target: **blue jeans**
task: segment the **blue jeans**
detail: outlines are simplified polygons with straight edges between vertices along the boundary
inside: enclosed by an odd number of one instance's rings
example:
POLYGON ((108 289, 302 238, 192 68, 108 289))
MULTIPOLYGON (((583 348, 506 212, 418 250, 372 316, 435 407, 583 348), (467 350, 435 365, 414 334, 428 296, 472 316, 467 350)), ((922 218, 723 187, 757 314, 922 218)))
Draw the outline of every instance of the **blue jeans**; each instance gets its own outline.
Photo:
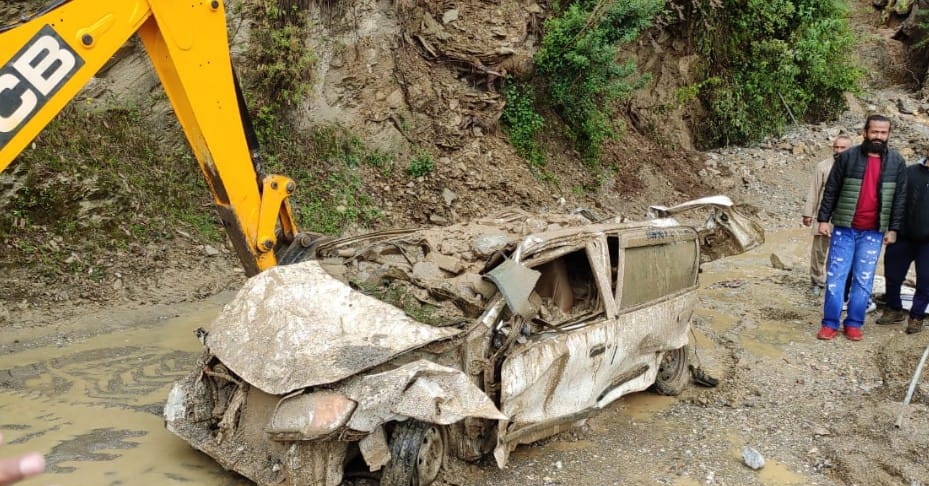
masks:
POLYGON ((909 315, 915 319, 924 319, 929 301, 929 242, 917 242, 903 238, 888 246, 885 251, 884 261, 886 282, 886 293, 885 297, 888 308, 901 310, 902 306, 900 291, 910 265, 915 261, 916 271, 916 290, 909 315))
POLYGON ((883 245, 883 233, 878 231, 859 230, 846 227, 834 227, 830 245, 826 268, 827 275, 822 326, 838 330, 842 311, 844 288, 847 280, 851 274, 852 284, 849 294, 847 313, 844 323, 845 328, 862 327, 870 298, 876 266, 883 245))

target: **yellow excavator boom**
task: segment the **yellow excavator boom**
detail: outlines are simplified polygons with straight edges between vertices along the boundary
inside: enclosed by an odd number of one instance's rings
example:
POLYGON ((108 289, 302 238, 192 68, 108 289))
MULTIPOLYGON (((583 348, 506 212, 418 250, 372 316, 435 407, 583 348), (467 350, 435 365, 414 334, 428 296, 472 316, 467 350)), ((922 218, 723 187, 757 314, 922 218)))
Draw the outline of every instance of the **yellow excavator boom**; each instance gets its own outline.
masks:
POLYGON ((294 188, 294 181, 282 176, 261 174, 256 143, 249 143, 248 123, 231 64, 224 7, 220 0, 59 0, 32 17, 13 26, 0 27, 0 172, 7 167, 133 34, 138 34, 153 64, 209 186, 220 215, 248 276, 278 264, 274 250, 295 238, 297 229, 288 199, 294 188))

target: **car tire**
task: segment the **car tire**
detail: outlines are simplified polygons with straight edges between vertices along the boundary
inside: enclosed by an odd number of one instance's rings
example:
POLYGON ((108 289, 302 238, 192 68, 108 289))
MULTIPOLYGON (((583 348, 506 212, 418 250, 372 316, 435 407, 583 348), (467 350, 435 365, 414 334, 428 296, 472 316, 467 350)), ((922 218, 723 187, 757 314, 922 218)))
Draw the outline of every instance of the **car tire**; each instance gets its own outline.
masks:
POLYGON ((690 381, 691 374, 689 366, 689 359, 690 355, 688 346, 684 346, 664 353, 661 360, 656 378, 652 388, 655 392, 662 395, 675 396, 680 394, 686 388, 690 381))
POLYGON ((380 486, 426 486, 432 483, 437 477, 443 465, 447 449, 444 430, 441 426, 413 420, 397 423, 392 434, 389 446, 391 454, 391 459, 385 466, 381 476, 380 486))

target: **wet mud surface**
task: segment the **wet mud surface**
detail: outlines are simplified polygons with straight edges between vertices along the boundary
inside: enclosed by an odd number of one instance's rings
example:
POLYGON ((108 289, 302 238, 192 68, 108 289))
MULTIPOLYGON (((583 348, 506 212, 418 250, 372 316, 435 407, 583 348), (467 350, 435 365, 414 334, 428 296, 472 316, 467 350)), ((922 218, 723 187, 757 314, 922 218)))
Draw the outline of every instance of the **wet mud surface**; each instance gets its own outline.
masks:
POLYGON ((200 345, 192 331, 209 321, 232 295, 228 292, 201 302, 127 310, 108 309, 81 317, 62 319, 52 315, 46 326, 33 325, 20 329, 5 329, 0 344, 0 425, 5 437, 4 454, 36 450, 46 454, 48 474, 24 484, 93 485, 154 484, 206 484, 227 486, 251 484, 237 475, 226 472, 206 456, 192 449, 164 429, 162 415, 163 404, 172 383, 191 371, 200 345), (75 335, 59 334, 57 327, 74 329, 75 335))

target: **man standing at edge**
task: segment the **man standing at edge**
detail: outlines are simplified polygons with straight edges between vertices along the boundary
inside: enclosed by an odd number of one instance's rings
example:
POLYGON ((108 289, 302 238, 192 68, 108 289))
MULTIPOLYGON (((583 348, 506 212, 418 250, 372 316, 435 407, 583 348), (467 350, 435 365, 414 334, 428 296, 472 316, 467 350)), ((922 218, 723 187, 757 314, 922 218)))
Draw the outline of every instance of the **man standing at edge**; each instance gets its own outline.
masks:
POLYGON ((833 155, 819 162, 816 166, 802 213, 802 225, 812 227, 813 241, 811 246, 810 261, 810 292, 815 297, 819 297, 824 289, 826 281, 825 265, 830 241, 830 237, 819 232, 819 227, 812 224, 817 216, 825 184, 833 165, 839 154, 848 149, 852 144, 852 138, 846 135, 838 135, 832 142, 833 155))
POLYGON ((901 155, 887 146, 891 128, 891 120, 881 115, 872 115, 866 118, 863 132, 864 142, 840 154, 827 179, 817 219, 820 233, 831 237, 827 266, 827 276, 822 327, 817 335, 817 339, 830 340, 838 333, 845 284, 850 272, 852 280, 847 313, 844 323, 844 334, 850 340, 861 341, 865 314, 870 298, 875 271, 882 243, 893 244, 904 218, 906 174, 906 164, 901 155))
POLYGON ((896 243, 887 246, 884 258, 884 263, 886 282, 886 300, 887 306, 882 315, 875 323, 880 324, 894 324, 907 320, 906 333, 911 334, 922 331, 929 297, 929 164, 929 158, 923 157, 916 163, 907 168, 905 219, 896 243), (916 270, 916 290, 909 313, 902 309, 901 288, 910 265, 915 261, 916 270))

